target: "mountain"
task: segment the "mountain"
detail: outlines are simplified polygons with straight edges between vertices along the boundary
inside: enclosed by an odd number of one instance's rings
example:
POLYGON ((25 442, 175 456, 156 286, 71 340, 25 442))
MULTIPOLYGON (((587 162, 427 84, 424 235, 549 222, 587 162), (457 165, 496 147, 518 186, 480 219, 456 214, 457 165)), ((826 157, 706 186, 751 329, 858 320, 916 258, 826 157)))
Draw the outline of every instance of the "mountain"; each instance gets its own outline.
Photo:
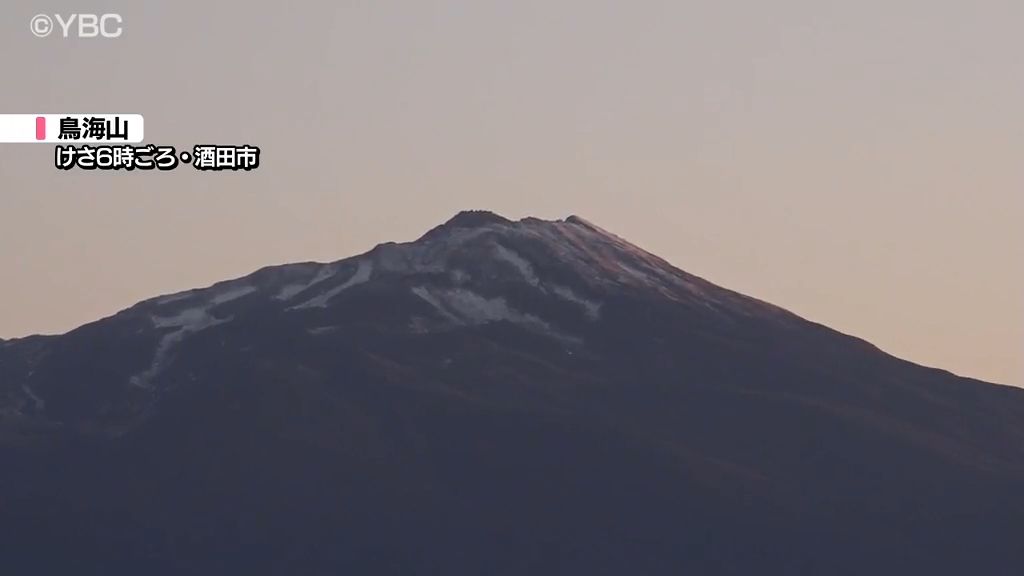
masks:
POLYGON ((8 573, 139 574, 1017 574, 1024 561, 1024 391, 968 379, 894 358, 869 344, 689 274, 582 219, 512 221, 488 212, 463 212, 411 243, 379 245, 366 254, 326 264, 306 263, 266 268, 240 279, 147 301, 67 334, 0 341, 0 550, 8 573))

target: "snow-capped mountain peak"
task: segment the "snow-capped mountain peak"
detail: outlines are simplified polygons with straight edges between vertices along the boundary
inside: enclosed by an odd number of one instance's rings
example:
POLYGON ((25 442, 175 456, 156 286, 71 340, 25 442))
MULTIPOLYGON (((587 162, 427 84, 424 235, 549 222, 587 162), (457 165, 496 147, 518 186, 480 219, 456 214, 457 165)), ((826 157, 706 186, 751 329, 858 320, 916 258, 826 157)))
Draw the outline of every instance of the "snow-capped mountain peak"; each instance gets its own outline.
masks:
MULTIPOLYGON (((554 346, 580 349, 586 346, 587 336, 624 302, 644 301, 666 305, 691 315, 695 324, 731 326, 745 318, 772 318, 786 314, 772 306, 715 286, 682 270, 577 216, 552 221, 530 218, 514 221, 486 211, 463 211, 413 242, 380 244, 366 253, 329 263, 302 263, 264 268, 245 277, 147 300, 114 316, 75 330, 62 339, 85 337, 131 341, 131 346, 103 351, 117 367, 103 381, 112 390, 126 390, 125 405, 113 410, 119 419, 143 413, 168 390, 185 384, 196 376, 180 372, 189 351, 213 340, 233 350, 246 350, 250 336, 273 330, 296 339, 327 339, 358 330, 413 335, 442 333, 505 325, 547 340, 554 346)), ((12 374, 7 411, 25 414, 34 406, 48 405, 51 418, 54 404, 46 402, 58 380, 63 383, 59 349, 51 349, 46 339, 35 342, 43 351, 25 356, 21 364, 9 364, 12 374)), ((95 420, 96 411, 80 405, 70 411, 95 420)), ((6 349, 31 346, 17 342, 5 345, 6 349)))

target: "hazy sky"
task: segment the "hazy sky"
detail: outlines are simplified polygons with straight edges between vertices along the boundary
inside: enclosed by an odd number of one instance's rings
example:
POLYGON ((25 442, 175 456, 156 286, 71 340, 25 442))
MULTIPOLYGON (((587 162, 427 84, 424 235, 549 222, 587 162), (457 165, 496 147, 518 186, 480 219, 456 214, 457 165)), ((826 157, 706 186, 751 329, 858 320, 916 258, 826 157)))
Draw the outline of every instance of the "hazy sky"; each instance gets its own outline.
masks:
POLYGON ((267 264, 344 258, 387 240, 410 240, 463 208, 487 208, 511 217, 581 215, 692 272, 873 342, 898 356, 988 380, 1024 385, 1024 161, 1024 2, 1012 1, 877 0, 689 1, 518 0, 207 2, 5 0, 0 7, 0 113, 135 112, 145 114, 147 142, 188 148, 195 144, 254 144, 263 148, 262 167, 253 173, 199 173, 187 166, 170 173, 57 172, 50 145, 0 145, 0 337, 62 332, 129 306, 138 300, 242 275, 267 264), (123 36, 115 40, 35 38, 28 28, 33 14, 114 11, 124 16, 123 36))

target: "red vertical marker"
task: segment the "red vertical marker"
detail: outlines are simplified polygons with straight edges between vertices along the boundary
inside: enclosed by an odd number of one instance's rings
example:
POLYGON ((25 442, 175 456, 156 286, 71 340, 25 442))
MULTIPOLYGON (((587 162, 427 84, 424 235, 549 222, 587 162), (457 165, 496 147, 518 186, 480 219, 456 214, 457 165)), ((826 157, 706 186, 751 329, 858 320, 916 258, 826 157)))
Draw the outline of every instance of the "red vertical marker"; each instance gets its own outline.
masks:
POLYGON ((36 119, 36 134, 35 136, 37 141, 41 141, 46 139, 46 119, 42 116, 38 116, 36 119))

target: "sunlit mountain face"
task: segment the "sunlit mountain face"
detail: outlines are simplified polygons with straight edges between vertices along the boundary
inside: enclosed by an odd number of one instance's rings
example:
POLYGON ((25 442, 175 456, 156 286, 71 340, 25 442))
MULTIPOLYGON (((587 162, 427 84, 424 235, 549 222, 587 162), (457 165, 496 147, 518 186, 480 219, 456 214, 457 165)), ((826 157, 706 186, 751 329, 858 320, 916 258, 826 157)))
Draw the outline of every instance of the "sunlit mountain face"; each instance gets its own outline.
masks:
POLYGON ((0 341, 0 543, 5 573, 22 574, 1018 574, 1024 556, 1024 391, 971 380, 897 359, 861 341, 691 275, 580 218, 511 221, 489 212, 463 212, 411 243, 379 245, 366 254, 326 264, 306 263, 267 268, 211 287, 155 298, 64 335, 0 341))

